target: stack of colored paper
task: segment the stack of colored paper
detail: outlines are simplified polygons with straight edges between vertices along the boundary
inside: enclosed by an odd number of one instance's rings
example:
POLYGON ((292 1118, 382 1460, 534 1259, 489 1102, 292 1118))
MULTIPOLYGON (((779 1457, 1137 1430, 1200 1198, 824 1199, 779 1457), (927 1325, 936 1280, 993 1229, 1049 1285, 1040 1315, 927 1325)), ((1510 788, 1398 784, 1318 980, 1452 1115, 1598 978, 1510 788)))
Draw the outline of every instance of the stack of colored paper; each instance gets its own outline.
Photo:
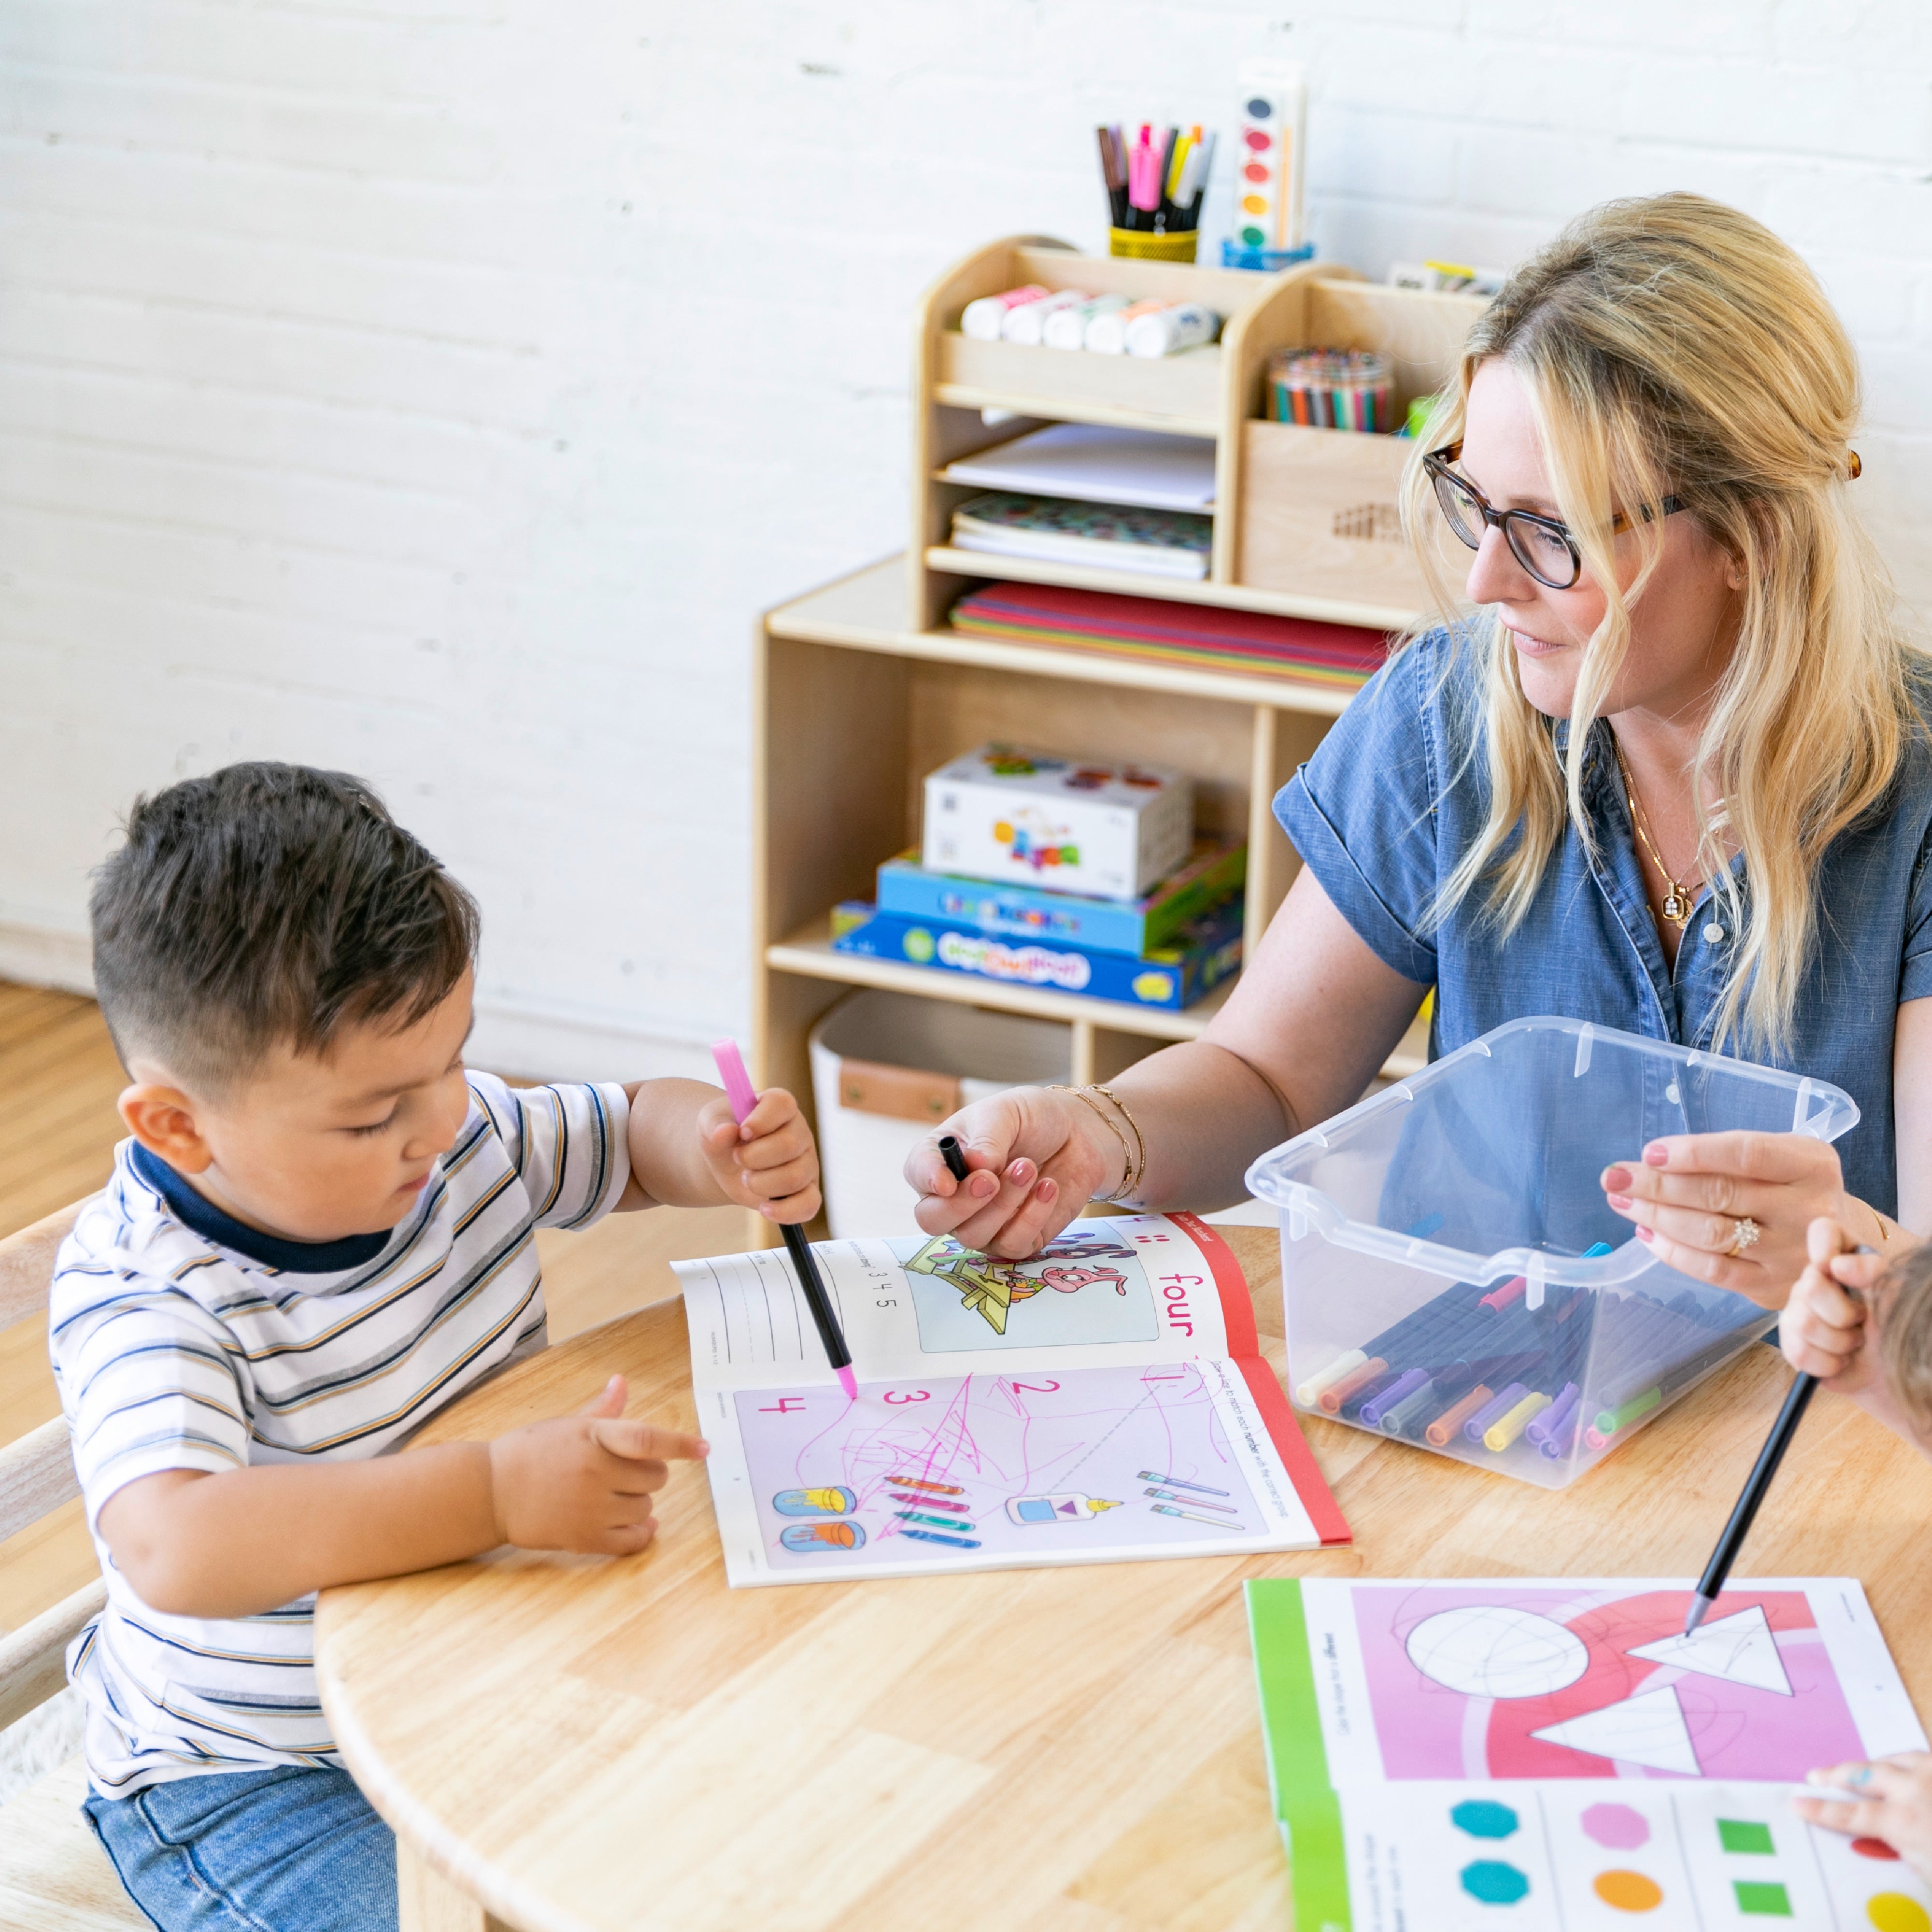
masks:
POLYGON ((1144 662, 1268 676, 1345 691, 1359 688, 1384 662, 1388 644, 1384 634, 1367 628, 1162 599, 1085 591, 1054 585, 999 582, 968 593, 956 603, 950 616, 952 627, 968 634, 1058 649, 1103 652, 1144 662))

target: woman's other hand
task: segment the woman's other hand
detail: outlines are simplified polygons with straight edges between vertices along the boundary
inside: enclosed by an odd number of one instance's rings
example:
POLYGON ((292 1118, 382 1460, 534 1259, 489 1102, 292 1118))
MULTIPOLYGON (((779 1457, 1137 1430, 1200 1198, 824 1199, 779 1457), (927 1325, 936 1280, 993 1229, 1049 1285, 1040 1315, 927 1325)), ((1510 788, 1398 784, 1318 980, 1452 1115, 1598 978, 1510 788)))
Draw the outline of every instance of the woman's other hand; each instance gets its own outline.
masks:
POLYGON ((1807 1264, 1806 1230, 1820 1216, 1882 1234, 1874 1210, 1844 1192, 1839 1156, 1829 1144, 1801 1135, 1738 1132, 1663 1137, 1648 1143, 1639 1160, 1612 1166, 1600 1177, 1610 1204, 1667 1264, 1698 1280, 1744 1294, 1766 1308, 1781 1308, 1807 1264), (1748 1220, 1756 1238, 1741 1241, 1741 1224, 1748 1220))
POLYGON ((974 1103, 943 1123, 908 1156, 904 1175, 920 1198, 915 1212, 918 1224, 930 1234, 950 1234, 970 1249, 1016 1259, 1034 1255, 1095 1198, 1118 1191, 1124 1181, 1124 1148, 1098 1110, 1077 1093, 1059 1089, 1019 1087, 974 1103), (957 1138, 970 1172, 965 1181, 956 1182, 938 1150, 938 1139, 947 1133, 957 1138))

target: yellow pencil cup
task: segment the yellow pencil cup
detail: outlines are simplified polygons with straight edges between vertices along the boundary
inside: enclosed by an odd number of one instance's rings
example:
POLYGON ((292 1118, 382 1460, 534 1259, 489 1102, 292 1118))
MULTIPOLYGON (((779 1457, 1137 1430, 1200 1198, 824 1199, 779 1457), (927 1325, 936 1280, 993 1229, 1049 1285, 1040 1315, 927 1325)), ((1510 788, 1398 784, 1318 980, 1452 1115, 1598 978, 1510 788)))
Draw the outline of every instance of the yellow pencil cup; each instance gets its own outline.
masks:
POLYGON ((1110 232, 1110 254, 1119 257, 1191 263, 1195 261, 1198 231, 1190 230, 1159 233, 1111 228, 1110 232))

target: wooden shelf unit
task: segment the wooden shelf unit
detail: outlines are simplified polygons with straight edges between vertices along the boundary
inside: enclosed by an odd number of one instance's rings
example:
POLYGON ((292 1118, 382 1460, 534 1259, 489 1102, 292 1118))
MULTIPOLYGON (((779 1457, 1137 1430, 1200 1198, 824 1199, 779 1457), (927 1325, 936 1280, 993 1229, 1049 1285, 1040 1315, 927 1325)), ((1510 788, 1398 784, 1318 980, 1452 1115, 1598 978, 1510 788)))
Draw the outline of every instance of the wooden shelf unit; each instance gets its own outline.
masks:
MULTIPOLYGON (((918 842, 922 778, 956 752, 1001 735, 1048 752, 1140 758, 1181 766, 1197 781, 1197 821, 1204 830, 1249 840, 1246 930, 1258 935, 1287 891, 1299 862, 1271 816, 1273 796, 1313 748, 1344 700, 1329 692, 1293 692, 1256 678, 1148 666, 905 627, 903 559, 893 557, 782 607, 767 616, 757 640, 754 680, 754 1058, 761 1079, 809 1096, 808 1030, 849 988, 868 986, 1061 1022, 1070 1026, 1074 1078, 1105 1079, 1166 1042, 1198 1036, 1226 995, 1222 989, 1180 1012, 1144 1008, 838 953, 829 944, 828 910, 841 899, 871 897, 880 860, 918 842)), ((1424 1064, 1426 1036, 1418 1027, 1384 1070, 1396 1078, 1424 1064)))
POLYGON ((1341 265, 1306 262, 1272 275, 1083 255, 1051 238, 1022 236, 977 249, 939 277, 923 298, 914 332, 914 543, 908 560, 910 628, 932 629, 963 591, 988 578, 1045 580, 1391 629, 1408 623, 1425 602, 1424 579, 1399 529, 1396 486, 1413 445, 1405 439, 1316 429, 1264 420, 1266 365, 1276 349, 1311 345, 1376 349, 1393 359, 1398 408, 1442 386, 1484 302, 1472 296, 1414 292, 1372 284, 1341 265), (1091 423, 1210 438, 1216 443, 1214 548, 1207 580, 1189 583, 961 553, 948 548, 952 509, 983 486, 951 482, 941 473, 950 463, 1054 422, 1091 423), (959 332, 961 312, 975 298, 1026 284, 1201 301, 1226 317, 1220 343, 1166 358, 1144 359, 971 340, 959 332), (1008 412, 988 424, 985 411, 1008 412))
MULTIPOLYGON (((754 667, 754 1058, 761 1080, 786 1084, 810 1104, 809 1029, 847 990, 871 986, 1065 1024, 1076 1081, 1104 1080, 1168 1042, 1198 1037, 1232 988, 1174 1013, 836 952, 829 942, 829 909, 841 899, 872 898, 878 864, 920 842, 922 779, 944 761, 989 739, 1075 757, 1135 758, 1181 767, 1195 778, 1200 830, 1249 842, 1246 929, 1253 944, 1286 892, 1300 862, 1272 818, 1271 800, 1345 707, 1349 694, 1277 677, 976 638, 951 630, 946 615, 963 590, 989 580, 1040 582, 1396 631, 1413 620, 1424 598, 1420 572, 1405 545, 1388 539, 1407 441, 1264 421, 1264 370, 1275 348, 1309 344, 1379 349, 1394 358, 1400 404, 1442 383, 1481 303, 1374 286, 1346 268, 1307 263, 1273 276, 1081 255, 1051 238, 1015 237, 974 251, 938 278, 919 306, 914 340, 912 544, 906 552, 782 605, 759 628, 754 667), (1208 579, 1190 582, 958 551, 949 547, 952 508, 977 488, 944 477, 948 464, 1051 422, 1080 422, 1214 438, 1216 451, 1214 542, 1208 579), (958 328, 967 302, 1025 283, 1203 301, 1227 318, 1218 344, 1155 361, 970 340, 958 328)), ((1383 1070, 1391 1078, 1416 1071, 1426 1058, 1426 1023, 1418 1022, 1383 1070)))

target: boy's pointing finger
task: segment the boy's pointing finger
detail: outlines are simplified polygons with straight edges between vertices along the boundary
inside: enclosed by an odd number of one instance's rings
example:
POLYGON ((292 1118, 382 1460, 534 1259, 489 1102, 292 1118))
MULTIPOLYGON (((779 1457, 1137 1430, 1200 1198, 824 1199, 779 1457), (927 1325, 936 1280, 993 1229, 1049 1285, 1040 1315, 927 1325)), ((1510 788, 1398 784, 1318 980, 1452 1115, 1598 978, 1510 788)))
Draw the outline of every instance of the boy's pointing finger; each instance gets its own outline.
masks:
POLYGON ((698 1460, 709 1455, 709 1444, 697 1436, 665 1428, 644 1420, 598 1419, 592 1425, 593 1439, 609 1452, 628 1460, 698 1460))

